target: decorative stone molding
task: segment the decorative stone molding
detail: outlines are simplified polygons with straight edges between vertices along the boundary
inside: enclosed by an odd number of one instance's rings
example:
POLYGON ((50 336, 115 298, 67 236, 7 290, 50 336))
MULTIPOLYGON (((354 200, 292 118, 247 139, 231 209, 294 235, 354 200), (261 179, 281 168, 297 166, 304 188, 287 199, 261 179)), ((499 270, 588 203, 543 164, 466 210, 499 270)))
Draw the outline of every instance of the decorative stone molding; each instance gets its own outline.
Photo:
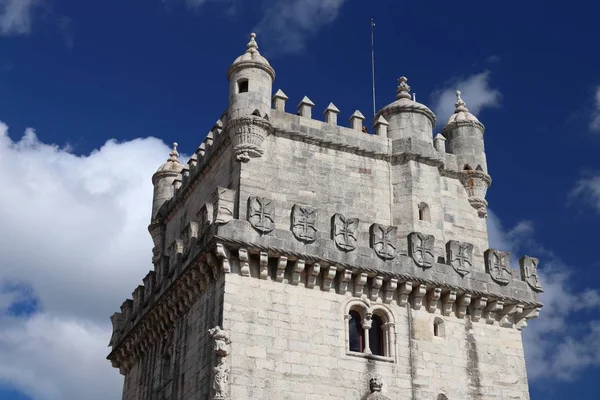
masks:
POLYGON ((268 267, 268 254, 265 252, 260 252, 259 257, 259 269, 260 267, 259 273, 260 279, 265 279, 265 280, 269 278, 268 267))
POLYGON ((364 287, 367 282, 368 275, 365 273, 361 273, 357 275, 356 276, 354 280, 354 296, 361 297, 363 294, 364 287))
POLYGON ((523 256, 519 261, 521 272, 521 279, 527 283, 534 291, 539 292, 543 292, 543 290, 538 276, 537 269, 539 263, 539 259, 528 256, 523 256))
POLYGON ((300 259, 295 261, 292 277, 291 284, 296 285, 298 285, 300 281, 301 275, 301 274, 304 270, 305 266, 305 261, 300 259))
POLYGON ((483 316, 486 321, 487 324, 493 324, 496 319, 496 313, 502 310, 504 306, 504 302, 502 301, 490 301, 492 302, 488 302, 487 306, 484 308, 483 312, 483 316))
POLYGON ((413 288, 412 282, 411 281, 407 281, 400 284, 399 295, 398 305, 401 307, 405 307, 407 305, 409 296, 412 292, 413 288))
POLYGON ((453 306, 457 298, 457 292, 453 290, 452 290, 445 292, 442 297, 442 309, 441 313, 445 316, 449 316, 452 312, 453 308, 453 306))
POLYGON ((423 299, 426 294, 427 287, 423 284, 419 284, 414 286, 412 292, 413 304, 413 308, 416 310, 420 310, 423 304, 423 299))
POLYGON ((408 235, 409 247, 409 253, 417 266, 424 268, 428 268, 432 267, 435 261, 434 256, 434 249, 435 239, 433 235, 427 235, 417 232, 413 232, 408 235))
POLYGON ((329 292, 332 288, 332 285, 336 276, 337 272, 337 267, 332 265, 331 265, 325 269, 325 272, 323 286, 323 291, 329 292))
POLYGON ((276 275, 276 280, 277 282, 281 282, 284 280, 285 272, 287 266, 288 258, 285 256, 279 256, 278 261, 276 275))
POLYGON ((268 234, 275 228, 275 224, 274 220, 275 216, 275 207, 272 200, 262 197, 253 197, 248 198, 248 214, 247 212, 248 220, 253 228, 263 234, 268 234))
POLYGON ((387 281, 386 282, 384 286, 384 300, 383 298, 384 303, 389 304, 392 302, 394 296, 394 292, 395 292, 398 286, 398 279, 396 278, 392 278, 387 281))
POLYGON ((347 218, 337 212, 332 218, 332 237, 338 248, 344 251, 351 251, 357 248, 359 219, 357 218, 347 218))
POLYGON ((488 189, 491 184, 491 177, 485 172, 477 170, 464 170, 461 175, 460 180, 467 192, 468 200, 472 207, 477 210, 479 217, 484 218, 487 216, 487 202, 485 198, 488 189))
POLYGON ((235 203, 236 191, 234 190, 221 187, 217 187, 213 196, 213 217, 211 223, 219 224, 220 225, 225 224, 229 222, 233 219, 233 214, 235 203))
POLYGON ((308 206, 302 206, 295 204, 292 209, 291 218, 292 232, 297 239, 306 243, 310 243, 316 240, 317 226, 317 211, 315 208, 308 206))
POLYGON ((340 283, 339 288, 340 294, 346 294, 347 292, 348 285, 351 279, 352 275, 352 271, 350 269, 346 269, 341 272, 340 277, 340 283))
POLYGON ((433 313, 436 311, 439 300, 441 296, 442 291, 441 288, 431 288, 427 293, 427 311, 431 313, 433 313))
POLYGON ((456 311, 457 318, 462 319, 466 314, 467 309, 471 303, 472 299, 472 298, 471 294, 467 293, 465 293, 458 299, 456 311))
POLYGON ((213 369, 212 385, 213 395, 212 399, 217 400, 228 399, 229 386, 230 370, 228 360, 230 339, 229 338, 229 334, 218 326, 208 331, 214 342, 214 351, 218 358, 217 364, 213 369))
POLYGON ((239 250, 238 248, 238 256, 240 268, 240 272, 242 276, 250 277, 250 273, 249 256, 247 249, 240 248, 239 250))
POLYGON ((370 243, 371 247, 379 257, 385 260, 393 259, 396 255, 396 241, 397 227, 393 226, 385 226, 378 224, 372 224, 370 228, 370 243))
POLYGON ((468 243, 461 242, 453 240, 449 240, 446 246, 447 252, 447 261, 461 277, 463 277, 472 271, 473 263, 473 245, 468 243))
POLYGON ((510 252, 496 250, 494 249, 488 249, 484 254, 486 270, 494 281, 502 285, 507 285, 513 279, 512 271, 510 264, 510 252))
POLYGON ((379 297, 381 286, 382 288, 383 282, 383 276, 377 276, 373 278, 371 285, 370 299, 373 301, 377 301, 379 297))
POLYGON ((306 287, 309 288, 314 288, 315 284, 316 284, 317 278, 320 273, 321 267, 319 263, 315 263, 309 267, 309 271, 308 271, 306 287))
POLYGON ((486 308, 487 304, 487 298, 485 297, 479 297, 474 300, 471 305, 471 321, 475 322, 479 321, 482 315, 484 309, 486 308))
POLYGON ((252 158, 261 157, 264 152, 261 146, 265 138, 273 129, 267 115, 263 116, 258 115, 254 115, 238 118, 228 121, 227 126, 230 133, 236 160, 240 162, 247 162, 252 158))

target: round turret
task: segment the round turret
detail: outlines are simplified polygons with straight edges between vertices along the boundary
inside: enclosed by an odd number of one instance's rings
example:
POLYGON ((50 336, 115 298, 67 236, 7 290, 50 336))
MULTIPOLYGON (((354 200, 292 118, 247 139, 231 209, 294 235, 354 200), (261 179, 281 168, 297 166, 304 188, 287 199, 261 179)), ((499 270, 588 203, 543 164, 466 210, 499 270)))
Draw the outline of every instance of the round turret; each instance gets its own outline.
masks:
POLYGON ((273 129, 270 122, 272 95, 272 83, 275 76, 275 72, 266 59, 259 53, 256 41, 256 34, 252 33, 245 53, 238 57, 230 67, 228 71, 228 78, 230 82, 229 93, 229 104, 226 128, 231 136, 237 161, 248 162, 251 157, 260 157, 263 152, 261 145, 267 135, 273 129))
POLYGON ((152 182, 154 186, 152 213, 151 223, 156 219, 158 212, 162 205, 173 197, 174 191, 173 183, 180 174, 183 168, 178 159, 179 154, 177 150, 178 143, 174 143, 172 149, 166 162, 159 167, 152 177, 152 182))
POLYGON ((233 119, 252 115, 257 109, 261 117, 270 116, 272 98, 272 84, 275 77, 275 72, 267 60, 258 52, 258 45, 256 41, 256 34, 252 33, 245 53, 238 57, 229 68, 227 73, 230 84, 229 87, 229 106, 228 115, 229 119, 233 119))
POLYGON ((435 125, 435 115, 428 107, 413 100, 410 94, 410 87, 407 83, 407 77, 402 77, 398 79, 399 84, 397 90, 396 100, 379 111, 376 117, 383 116, 389 123, 387 130, 388 137, 392 139, 403 138, 416 138, 427 142, 431 142, 433 129, 435 125))
POLYGON ((484 125, 472 114, 468 110, 465 103, 461 97, 461 91, 456 91, 457 100, 454 113, 450 118, 441 133, 447 139, 446 146, 447 152, 456 155, 460 168, 466 170, 478 170, 487 173, 487 165, 483 137, 485 129, 484 125))

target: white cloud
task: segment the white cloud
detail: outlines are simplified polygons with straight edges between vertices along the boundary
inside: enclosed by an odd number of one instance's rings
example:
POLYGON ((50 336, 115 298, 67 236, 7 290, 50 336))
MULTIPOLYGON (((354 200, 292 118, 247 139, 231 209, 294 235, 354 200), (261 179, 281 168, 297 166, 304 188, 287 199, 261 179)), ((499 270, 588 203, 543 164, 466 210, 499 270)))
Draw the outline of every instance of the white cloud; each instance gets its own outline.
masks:
POLYGON ((580 199, 591 206, 600 214, 600 175, 596 175, 580 179, 576 184, 569 195, 570 200, 580 199))
POLYGON ((591 116, 590 126, 590 130, 594 132, 600 132, 600 88, 599 86, 596 90, 594 98, 594 109, 591 116))
POLYGON ((42 4, 43 0, 0 0, 0 34, 5 35, 14 35, 27 34, 30 32, 34 13, 36 8, 42 4))
POLYGON ((77 156, 62 148, 40 142, 31 128, 16 143, 8 136, 6 124, 0 124, 0 218, 0 382, 6 381, 32 396, 34 400, 67 400, 120 398, 122 378, 106 359, 111 331, 109 317, 131 293, 150 269, 152 241, 146 228, 150 218, 152 193, 151 176, 158 166, 166 160, 169 150, 159 139, 149 138, 120 143, 109 141, 97 151, 85 156, 77 156), (37 297, 41 311, 28 317, 12 318, 6 312, 8 305, 23 298, 11 288, 10 282, 29 285, 37 297))
POLYGON ((595 289, 575 290, 571 285, 570 278, 573 268, 565 264, 553 252, 546 249, 534 239, 533 223, 527 221, 518 223, 513 229, 508 230, 504 229, 498 217, 490 210, 488 220, 490 247, 511 251, 514 269, 518 264, 517 260, 526 251, 532 251, 541 259, 539 275, 544 289, 540 299, 544 305, 538 318, 530 322, 523 334, 529 379, 533 382, 550 379, 573 380, 588 366, 600 366, 600 321, 596 321, 576 323, 579 311, 600 310, 600 292, 595 289))
POLYGON ((261 35, 260 40, 269 46, 269 54, 288 54, 301 52, 305 49, 306 39, 315 35, 322 28, 336 19, 345 0, 263 0, 264 15, 262 19, 254 29, 261 35))
POLYGON ((456 90, 460 90, 463 98, 469 111, 476 116, 485 108, 499 107, 502 96, 498 90, 489 86, 490 75, 489 71, 484 71, 478 74, 472 75, 466 78, 458 78, 451 80, 448 87, 444 89, 436 91, 432 96, 434 103, 434 111, 437 117, 437 124, 441 126, 446 124, 449 118, 454 112, 456 100, 456 90))

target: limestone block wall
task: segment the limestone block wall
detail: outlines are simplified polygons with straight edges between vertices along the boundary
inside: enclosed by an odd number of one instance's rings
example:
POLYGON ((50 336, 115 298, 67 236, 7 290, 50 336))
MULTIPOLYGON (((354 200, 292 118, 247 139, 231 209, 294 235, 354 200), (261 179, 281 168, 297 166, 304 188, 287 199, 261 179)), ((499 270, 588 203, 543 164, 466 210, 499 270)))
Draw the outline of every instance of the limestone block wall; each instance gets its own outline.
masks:
MULTIPOLYGON (((236 273, 226 274, 223 325, 231 336, 231 398, 236 400, 265 399, 363 399, 369 392, 369 377, 375 374, 380 376, 384 384, 383 392, 388 398, 426 400, 435 400, 441 392, 451 399, 529 399, 524 359, 520 332, 515 329, 486 324, 483 320, 471 323, 469 315, 460 320, 454 316, 442 316, 439 309, 432 313, 423 308, 419 310, 399 306, 396 298, 388 305, 382 305, 379 299, 371 303, 374 308, 383 307, 390 311, 395 324, 394 353, 392 361, 348 354, 346 347, 346 311, 348 302, 358 300, 348 292, 344 294, 324 290, 319 283, 313 288, 306 288, 304 279, 297 285, 257 279, 258 269, 257 263, 251 260, 251 277, 244 277, 236 273), (438 329, 438 337, 434 336, 434 322, 444 322, 438 329)), ((238 270, 237 262, 232 262, 232 273, 238 270)))
POLYGON ((211 387, 211 374, 214 361, 213 340, 207 331, 222 322, 223 306, 222 307, 225 278, 221 277, 204 291, 194 303, 188 312, 179 318, 170 332, 156 345, 143 355, 125 376, 123 395, 123 400, 140 400, 161 399, 178 400, 205 399, 210 395, 211 387), (165 360, 170 362, 165 366, 165 360))

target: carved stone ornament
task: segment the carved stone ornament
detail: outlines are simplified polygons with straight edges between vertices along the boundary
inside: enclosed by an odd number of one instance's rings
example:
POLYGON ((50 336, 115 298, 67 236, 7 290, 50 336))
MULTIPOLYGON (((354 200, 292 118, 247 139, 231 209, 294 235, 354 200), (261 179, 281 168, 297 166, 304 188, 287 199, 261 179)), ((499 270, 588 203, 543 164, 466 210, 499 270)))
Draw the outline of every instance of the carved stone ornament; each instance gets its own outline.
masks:
POLYGON ((389 400, 389 398, 381 393, 383 385, 383 383, 380 377, 376 375, 371 377, 369 381, 369 385, 370 393, 366 398, 368 400, 389 400))
POLYGON ((275 227, 274 219, 275 217, 275 209, 274 204, 271 200, 261 197, 249 197, 248 202, 248 220, 255 229, 264 234, 271 232, 275 227))
POLYGON ((357 242, 359 219, 357 218, 346 218, 342 215, 337 213, 332 217, 332 236, 336 245, 343 251, 351 251, 357 248, 357 242))
POLYGON ((227 127, 231 134, 234 149, 237 161, 243 162, 247 162, 254 157, 261 157, 264 151, 261 146, 267 135, 271 132, 273 128, 266 115, 262 117, 259 115, 252 115, 247 117, 237 118, 228 122, 227 127))
POLYGON ((396 239, 397 227, 391 226, 385 226, 378 224, 373 224, 370 228, 370 243, 376 254, 381 258, 385 260, 392 260, 396 255, 396 239))
POLYGON ((317 225, 317 212, 315 208, 307 206, 294 205, 292 209, 292 215, 291 220, 292 228, 292 232, 298 240, 309 243, 316 240, 317 225))
POLYGON ((213 395, 212 399, 215 400, 226 399, 228 396, 228 392, 230 369, 227 357, 229 354, 229 344, 231 343, 228 332, 224 331, 218 325, 208 331, 215 342, 213 350, 219 358, 217 365, 213 369, 213 378, 212 383, 213 395))
POLYGON ((214 200, 212 209, 213 213, 211 223, 220 224, 225 224, 229 222, 233 219, 233 213, 235 201, 236 191, 234 190, 221 187, 217 187, 216 191, 214 195, 214 200))
POLYGON ((521 273, 521 279, 527 283, 534 291, 539 292, 543 292, 541 284, 538 276, 537 269, 539 263, 539 259, 528 256, 523 256, 519 261, 521 273))
POLYGON ((447 262, 454 268, 457 273, 463 277, 472 271, 472 263, 473 245, 468 243, 461 242, 453 240, 447 242, 447 262))
POLYGON ((496 250, 494 249, 488 249, 485 253, 485 260, 486 270, 494 281, 502 285, 508 284, 513 279, 512 271, 510 264, 510 252, 496 250))
POLYGON ((417 232, 413 232, 408 235, 409 245, 409 253, 417 266, 424 268, 429 268, 433 266, 434 262, 434 249, 435 239, 433 235, 427 235, 417 232))
POLYGON ((183 249, 183 253, 182 257, 185 262, 189 256, 190 252, 193 248, 196 242, 198 235, 198 226, 197 222, 193 222, 188 223, 182 233, 183 249))

